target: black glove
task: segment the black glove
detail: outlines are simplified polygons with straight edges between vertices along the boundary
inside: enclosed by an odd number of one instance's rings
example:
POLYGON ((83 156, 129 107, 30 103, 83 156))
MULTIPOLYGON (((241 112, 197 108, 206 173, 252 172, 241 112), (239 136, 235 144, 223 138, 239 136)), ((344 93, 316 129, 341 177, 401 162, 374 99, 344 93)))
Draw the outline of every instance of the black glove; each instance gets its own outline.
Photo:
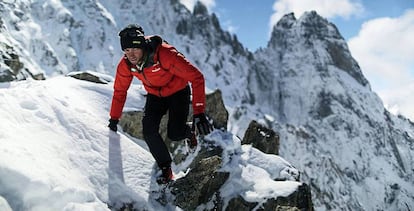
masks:
POLYGON ((213 129, 212 125, 209 122, 206 117, 204 113, 199 113, 201 114, 197 114, 193 115, 193 124, 197 129, 199 134, 204 135, 208 135, 213 129))
POLYGON ((117 125, 119 121, 120 120, 113 119, 109 119, 109 124, 108 126, 112 131, 117 132, 117 125))

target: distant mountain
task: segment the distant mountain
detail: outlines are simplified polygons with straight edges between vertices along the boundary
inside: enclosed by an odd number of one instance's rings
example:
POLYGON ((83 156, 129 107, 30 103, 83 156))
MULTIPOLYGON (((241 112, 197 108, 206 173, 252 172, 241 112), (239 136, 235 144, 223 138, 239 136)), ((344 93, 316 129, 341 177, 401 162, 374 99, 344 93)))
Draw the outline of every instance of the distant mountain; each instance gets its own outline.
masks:
POLYGON ((217 17, 209 13, 204 5, 197 3, 192 13, 176 0, 166 1, 126 1, 118 2, 106 0, 96 1, 60 1, 40 0, 32 3, 19 0, 0 2, 0 79, 4 81, 17 80, 31 77, 44 78, 79 70, 92 70, 113 75, 115 67, 122 55, 117 34, 120 29, 130 23, 140 23, 147 34, 158 34, 174 45, 201 69, 205 75, 208 89, 221 89, 230 114, 229 130, 242 136, 250 120, 255 119, 277 131, 280 135, 281 155, 302 172, 302 179, 311 185, 314 205, 317 210, 343 209, 348 210, 401 210, 414 207, 414 146, 414 124, 402 116, 394 116, 385 109, 380 99, 373 91, 336 27, 315 12, 307 12, 298 19, 292 14, 285 15, 274 27, 268 46, 251 53, 238 41, 236 36, 223 30, 217 17))
POLYGON ((352 57, 344 40, 335 26, 314 12, 308 12, 298 19, 292 14, 285 15, 274 28, 267 48, 255 52, 255 60, 260 68, 250 72, 250 91, 260 103, 262 113, 273 115, 274 121, 266 121, 281 134, 281 155, 296 164, 298 168, 304 171, 304 175, 311 184, 316 206, 321 209, 372 210, 405 210, 409 207, 414 207, 413 164, 414 124, 404 117, 391 115, 384 107, 380 99, 371 89, 367 80, 363 75, 357 63, 352 57))

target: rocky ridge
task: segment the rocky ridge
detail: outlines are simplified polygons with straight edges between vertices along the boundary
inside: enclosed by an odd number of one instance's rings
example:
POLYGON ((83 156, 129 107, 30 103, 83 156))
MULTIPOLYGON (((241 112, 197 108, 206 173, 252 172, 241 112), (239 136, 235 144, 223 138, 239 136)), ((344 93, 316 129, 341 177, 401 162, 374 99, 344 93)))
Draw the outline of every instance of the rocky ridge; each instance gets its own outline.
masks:
MULTIPOLYGON (((220 192, 227 180, 231 175, 223 168, 229 160, 237 160, 238 153, 229 153, 214 141, 214 139, 200 138, 200 149, 196 151, 196 155, 188 165, 189 172, 185 176, 173 181, 165 191, 153 193, 154 199, 165 206, 169 204, 179 207, 184 210, 193 210, 202 208, 204 210, 309 210, 313 210, 311 191, 308 184, 302 183, 296 191, 285 197, 269 198, 264 202, 260 201, 254 202, 245 200, 242 195, 236 195, 230 198, 225 198, 220 195, 220 192)), ((242 143, 257 147, 259 150, 277 155, 278 151, 279 140, 277 134, 273 131, 253 121, 247 130, 242 143)), ((214 125, 227 125, 227 112, 222 101, 220 91, 216 89, 216 92, 207 95, 207 102, 206 115, 209 116, 214 125)), ((143 113, 140 111, 124 112, 120 124, 124 131, 132 136, 142 140, 141 121, 143 113)), ((166 117, 164 117, 161 124, 160 131, 162 135, 167 141, 167 145, 172 153, 173 161, 175 165, 180 165, 188 160, 189 155, 185 148, 185 142, 170 142, 166 136, 166 117)), ((282 172, 273 172, 281 176, 273 179, 279 181, 300 181, 299 175, 297 170, 288 164, 279 170, 282 172)), ((227 136, 227 133, 222 127, 221 136, 227 136)))

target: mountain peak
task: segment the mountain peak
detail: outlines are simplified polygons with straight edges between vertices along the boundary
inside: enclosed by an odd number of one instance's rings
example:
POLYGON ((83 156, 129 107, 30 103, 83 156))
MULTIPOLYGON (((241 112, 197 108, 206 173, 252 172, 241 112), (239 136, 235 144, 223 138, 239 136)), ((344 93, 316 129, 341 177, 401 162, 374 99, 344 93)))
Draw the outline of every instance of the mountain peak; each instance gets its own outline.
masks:
POLYGON ((322 21, 329 22, 326 19, 321 16, 315 11, 311 10, 313 11, 308 11, 304 12, 300 19, 301 19, 309 21, 322 21))
POLYGON ((193 14, 196 15, 200 15, 205 16, 203 15, 208 15, 208 11, 206 6, 202 3, 199 1, 197 1, 194 7, 193 14))
POLYGON ((311 12, 306 12, 298 19, 296 19, 294 13, 290 13, 283 16, 276 24, 273 29, 272 35, 270 43, 274 37, 279 35, 277 35, 281 30, 288 29, 295 30, 297 34, 305 37, 306 38, 313 37, 319 39, 333 38, 336 39, 344 39, 340 34, 335 25, 331 23, 326 19, 321 16, 315 11, 309 11, 311 12))
MULTIPOLYGON (((331 23, 326 19, 317 14, 316 11, 306 12, 297 20, 292 12, 282 17, 280 21, 274 26, 271 38, 268 44, 268 50, 278 52, 277 54, 290 55, 298 54, 296 59, 304 59, 303 56, 308 55, 308 61, 317 61, 319 62, 314 66, 321 66, 317 69, 325 74, 327 72, 322 70, 327 70, 327 67, 331 65, 346 72, 360 84, 364 86, 368 85, 368 82, 363 75, 359 66, 352 56, 344 39, 340 34, 335 25, 331 23)), ((278 59, 282 59, 280 55, 278 59)))
POLYGON ((277 22, 276 27, 286 28, 290 28, 296 21, 296 19, 294 15, 294 13, 290 13, 285 15, 277 22))
POLYGON ((320 38, 321 37, 326 36, 337 39, 343 39, 339 32, 334 24, 330 23, 327 19, 322 17, 314 11, 309 11, 311 12, 306 12, 299 18, 298 22, 300 26, 304 29, 306 33, 311 33, 316 35, 320 38))

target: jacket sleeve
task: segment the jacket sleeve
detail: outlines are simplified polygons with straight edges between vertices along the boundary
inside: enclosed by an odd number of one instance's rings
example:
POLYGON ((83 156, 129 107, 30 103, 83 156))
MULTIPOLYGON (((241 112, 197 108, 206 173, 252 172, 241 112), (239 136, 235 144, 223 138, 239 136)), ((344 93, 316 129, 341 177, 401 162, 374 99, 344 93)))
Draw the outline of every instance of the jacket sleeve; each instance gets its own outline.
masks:
POLYGON ((197 67, 196 67, 191 63, 180 53, 173 47, 167 48, 160 46, 159 53, 159 59, 162 66, 164 68, 171 72, 171 73, 188 81, 191 83, 192 93, 192 99, 193 113, 195 114, 204 113, 205 109, 205 82, 204 77, 197 67))
POLYGON ((129 70, 127 65, 124 60, 125 59, 122 59, 117 68, 114 85, 114 90, 113 94, 111 107, 110 111, 110 115, 111 119, 120 119, 122 112, 126 99, 128 90, 132 81, 133 77, 129 70))

